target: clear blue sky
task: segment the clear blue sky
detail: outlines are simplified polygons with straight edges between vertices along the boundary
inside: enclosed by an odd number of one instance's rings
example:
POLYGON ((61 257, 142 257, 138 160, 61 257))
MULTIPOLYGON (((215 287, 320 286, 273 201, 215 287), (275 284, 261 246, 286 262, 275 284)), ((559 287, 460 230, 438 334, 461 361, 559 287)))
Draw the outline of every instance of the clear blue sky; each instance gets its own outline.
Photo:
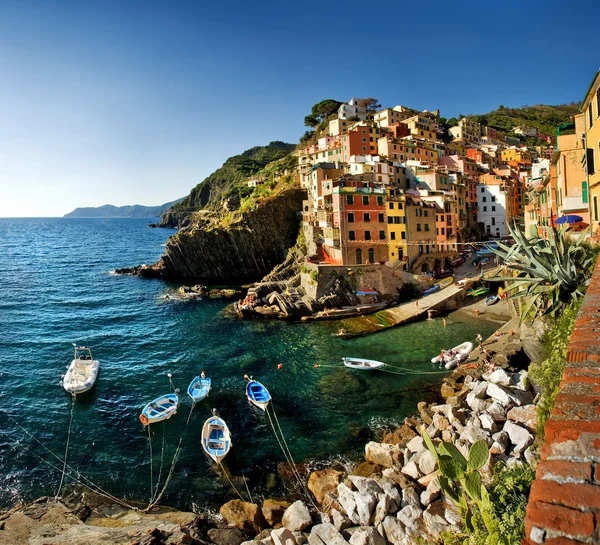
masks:
POLYGON ((140 204, 157 205, 183 196, 229 156, 273 140, 296 142, 305 129, 303 119, 314 103, 325 98, 377 97, 385 107, 400 104, 428 110, 439 108, 445 117, 490 111, 499 105, 554 104, 580 100, 600 62, 597 38, 600 27, 600 2, 525 1, 521 2, 361 2, 329 0, 276 1, 90 0, 0 0, 0 216, 60 216, 79 206, 140 204))

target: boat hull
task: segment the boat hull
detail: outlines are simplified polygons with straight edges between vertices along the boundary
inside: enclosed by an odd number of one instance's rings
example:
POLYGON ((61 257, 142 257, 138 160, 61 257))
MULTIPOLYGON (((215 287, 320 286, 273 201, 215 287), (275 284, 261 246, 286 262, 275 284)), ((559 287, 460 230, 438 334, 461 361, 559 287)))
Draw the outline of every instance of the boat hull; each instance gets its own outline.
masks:
POLYGON ((210 391, 211 387, 211 378, 202 378, 198 376, 193 379, 188 388, 188 394, 192 399, 196 403, 205 399, 208 395, 210 391))
POLYGON ((69 393, 73 395, 78 395, 87 392, 94 386, 99 373, 100 363, 98 360, 84 360, 74 359, 69 366, 62 383, 63 388, 69 393))
POLYGON ((257 407, 265 411, 271 400, 271 396, 266 387, 257 381, 251 380, 246 384, 246 394, 249 401, 257 407))
POLYGON ((444 364, 445 369, 452 369, 467 358, 469 354, 473 349, 473 343, 469 342, 465 342, 449 350, 443 355, 439 355, 431 359, 431 363, 437 363, 444 364), (450 356, 449 352, 455 352, 450 356))
POLYGON ((157 398, 145 406, 141 413, 140 418, 146 425, 159 422, 170 419, 172 416, 176 414, 179 404, 179 397, 175 394, 167 394, 157 398))
POLYGON ((490 306, 493 305, 498 302, 499 298, 497 295, 495 295, 487 298, 486 297, 485 304, 486 306, 490 306))
POLYGON ((227 455, 231 448, 232 444, 230 432, 224 420, 217 416, 213 416, 206 420, 203 426, 201 436, 201 443, 204 450, 209 457, 218 463, 227 455))
POLYGON ((385 366, 384 362, 373 360, 345 357, 347 358, 343 358, 344 366, 351 369, 367 371, 371 371, 380 369, 385 366))

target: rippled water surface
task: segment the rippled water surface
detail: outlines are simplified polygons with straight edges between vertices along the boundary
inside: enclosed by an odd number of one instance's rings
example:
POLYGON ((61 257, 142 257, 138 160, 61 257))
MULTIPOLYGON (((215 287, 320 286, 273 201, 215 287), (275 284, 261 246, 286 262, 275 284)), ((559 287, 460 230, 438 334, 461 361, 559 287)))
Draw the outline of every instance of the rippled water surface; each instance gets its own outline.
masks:
MULTIPOLYGON (((230 426, 235 447, 228 457, 232 474, 249 473, 255 493, 263 490, 278 462, 285 461, 263 412, 249 406, 244 395, 244 374, 253 375, 270 389, 278 416, 296 461, 328 458, 359 451, 371 429, 392 426, 414 411, 424 386, 440 380, 440 375, 351 372, 337 366, 345 355, 368 357, 417 371, 439 371, 428 360, 442 348, 492 332, 494 327, 457 314, 448 317, 446 329, 439 320, 420 322, 364 338, 344 340, 332 335, 338 330, 334 322, 306 324, 265 321, 242 322, 225 317, 226 300, 204 300, 183 302, 161 297, 175 286, 164 282, 110 274, 114 268, 154 262, 161 254, 165 240, 174 231, 148 228, 146 219, 0 219, 0 505, 56 492, 61 474, 39 458, 61 465, 19 427, 16 422, 61 458, 65 448, 71 400, 58 384, 72 358, 72 342, 88 345, 101 363, 101 373, 93 391, 76 399, 68 463, 115 495, 140 500, 148 499, 150 484, 149 440, 137 418, 141 409, 149 400, 169 391, 168 373, 172 373, 174 384, 184 392, 190 380, 204 369, 214 382, 209 399, 196 406, 182 441, 182 456, 162 502, 188 509, 193 504, 213 505, 233 495, 206 460, 198 440, 202 424, 214 406, 230 426)), ((177 416, 152 427, 154 483, 158 476, 164 437, 164 476, 191 408, 185 394, 177 416)))

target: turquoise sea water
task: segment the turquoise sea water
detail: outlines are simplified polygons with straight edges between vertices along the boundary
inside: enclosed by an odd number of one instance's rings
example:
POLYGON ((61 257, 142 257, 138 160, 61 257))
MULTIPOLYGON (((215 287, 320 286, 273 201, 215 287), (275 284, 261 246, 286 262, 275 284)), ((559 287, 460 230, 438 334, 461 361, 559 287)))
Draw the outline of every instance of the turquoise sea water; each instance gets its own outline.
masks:
POLYGON ((202 425, 214 406, 231 428, 234 449, 228 457, 232 474, 249 474, 253 491, 259 494, 283 457, 264 413, 248 405, 244 393, 244 374, 252 375, 268 387, 295 461, 328 459, 360 452, 371 430, 393 427, 415 410, 424 386, 440 381, 441 375, 398 375, 378 372, 362 373, 324 366, 340 364, 343 355, 366 357, 419 371, 439 371, 429 360, 441 349, 493 331, 495 326, 457 314, 448 317, 445 329, 440 319, 420 322, 362 338, 347 340, 336 337, 336 322, 304 324, 270 321, 238 321, 223 315, 228 301, 209 299, 183 302, 161 297, 175 286, 164 282, 110 274, 115 268, 153 262, 161 255, 166 238, 175 231, 147 228, 148 219, 0 219, 0 506, 56 492, 61 474, 42 462, 38 456, 60 465, 6 416, 6 412, 61 457, 66 440, 71 399, 58 384, 72 358, 72 342, 89 345, 102 367, 95 389, 75 401, 69 464, 116 496, 147 501, 150 487, 149 441, 137 417, 144 404, 169 390, 168 372, 184 396, 177 416, 152 427, 154 483, 158 477, 164 436, 165 440, 165 473, 191 407, 185 391, 190 380, 203 369, 214 380, 209 399, 196 406, 182 441, 182 455, 162 502, 187 509, 192 505, 214 505, 234 495, 208 462, 198 441, 202 425))

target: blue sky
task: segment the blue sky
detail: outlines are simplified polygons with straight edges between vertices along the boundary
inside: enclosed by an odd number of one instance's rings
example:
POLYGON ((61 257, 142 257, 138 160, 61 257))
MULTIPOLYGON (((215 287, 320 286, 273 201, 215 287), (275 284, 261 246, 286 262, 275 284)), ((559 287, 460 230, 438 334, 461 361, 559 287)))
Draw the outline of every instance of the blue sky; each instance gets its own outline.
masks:
POLYGON ((156 205, 181 197, 231 155, 273 140, 296 142, 305 129, 303 119, 314 103, 326 98, 377 97, 384 106, 402 105, 431 110, 438 108, 445 117, 490 111, 499 105, 554 104, 580 100, 600 63, 597 40, 600 3, 596 2, 431 2, 272 1, 94 0, 0 0, 0 216, 58 216, 80 206, 140 204, 156 205))

